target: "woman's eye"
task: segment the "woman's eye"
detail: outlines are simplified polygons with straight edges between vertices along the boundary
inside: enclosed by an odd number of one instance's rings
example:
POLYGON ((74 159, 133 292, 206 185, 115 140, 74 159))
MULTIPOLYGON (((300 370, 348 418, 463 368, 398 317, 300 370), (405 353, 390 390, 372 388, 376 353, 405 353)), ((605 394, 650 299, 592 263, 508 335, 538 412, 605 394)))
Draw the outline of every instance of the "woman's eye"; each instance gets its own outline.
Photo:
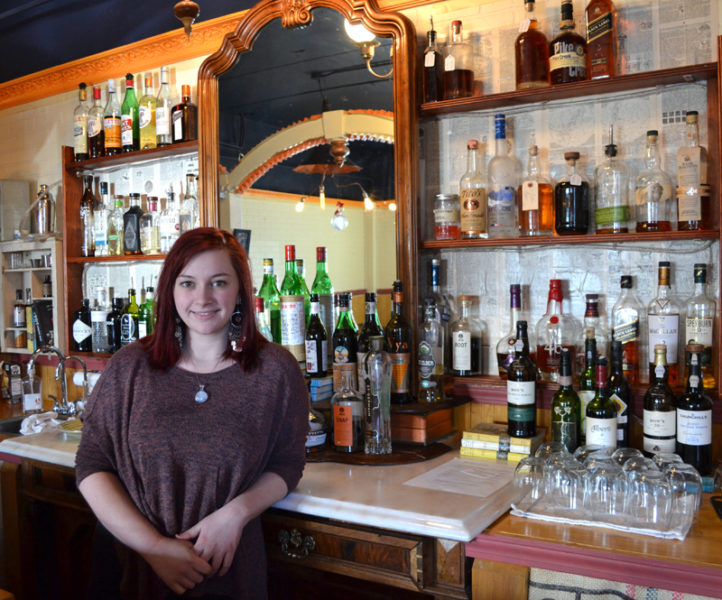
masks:
POLYGON ((213 282, 213 285, 217 287, 222 287, 228 284, 227 283, 225 280, 217 280, 213 282))
POLYGON ((183 281, 178 284, 182 287, 183 287, 187 288, 192 286, 192 282, 190 281, 183 281))

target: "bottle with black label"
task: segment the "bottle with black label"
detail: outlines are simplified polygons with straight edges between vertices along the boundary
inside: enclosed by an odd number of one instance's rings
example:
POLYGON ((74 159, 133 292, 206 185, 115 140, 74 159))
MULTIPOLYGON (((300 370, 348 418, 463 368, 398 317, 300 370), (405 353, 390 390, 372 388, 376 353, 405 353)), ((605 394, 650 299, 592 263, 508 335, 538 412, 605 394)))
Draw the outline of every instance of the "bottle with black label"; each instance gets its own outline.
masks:
POLYGON ((669 383, 667 358, 667 347, 663 344, 658 344, 653 347, 654 355, 654 368, 652 382, 644 397, 643 424, 643 450, 649 456, 659 453, 674 453, 676 441, 676 425, 675 398, 669 383))
POLYGON ((89 299, 82 299, 81 304, 81 308, 75 312, 73 318, 72 333, 74 344, 74 350, 80 352, 92 352, 92 323, 91 318, 90 303, 89 299))
POLYGON ((142 253, 141 246, 140 221, 144 213, 141 208, 141 198, 139 193, 132 193, 129 195, 130 203, 130 208, 123 214, 123 246, 125 255, 137 255, 142 253))
POLYGON ((572 0, 562 0, 561 7, 560 33, 550 42, 549 61, 550 80, 552 84, 559 84, 585 80, 587 77, 586 40, 575 31, 575 25, 573 15, 573 5, 572 0))
POLYGON ((119 350, 121 346, 121 319, 123 314, 124 302, 122 298, 113 298, 112 305, 112 309, 107 318, 108 342, 109 352, 113 353, 119 350))

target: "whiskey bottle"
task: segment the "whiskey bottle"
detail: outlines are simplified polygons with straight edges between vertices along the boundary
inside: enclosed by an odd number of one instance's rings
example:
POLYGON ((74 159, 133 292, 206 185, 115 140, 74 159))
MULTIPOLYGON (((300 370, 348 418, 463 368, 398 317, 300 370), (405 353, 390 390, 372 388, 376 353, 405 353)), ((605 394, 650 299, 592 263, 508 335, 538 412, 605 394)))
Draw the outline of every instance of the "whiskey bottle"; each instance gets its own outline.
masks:
POLYGON ((621 292, 612 309, 612 340, 622 343, 622 367, 625 378, 633 385, 638 384, 640 377, 640 342, 645 309, 634 293, 632 287, 632 275, 622 275, 620 284, 621 292))
POLYGON ((160 86, 156 101, 155 117, 156 133, 156 142, 158 147, 172 144, 171 125, 171 114, 173 106, 168 85, 168 69, 164 65, 160 70, 160 86))
POLYGON ((550 80, 552 84, 559 84, 585 80, 587 76, 586 67, 586 43, 583 37, 576 33, 573 15, 573 7, 572 0, 562 0, 561 7, 560 33, 550 42, 549 59, 550 80))
POLYGON ((589 79, 595 79, 609 77, 614 77, 617 73, 617 54, 618 50, 617 39, 617 12, 611 0, 591 0, 585 9, 586 25, 587 59, 587 72, 589 79))
MULTIPOLYGON (((699 368, 703 378, 704 388, 711 389, 716 388, 717 383, 715 366, 717 361, 713 359, 714 349, 714 339, 716 308, 716 301, 706 292, 707 267, 706 263, 695 263, 694 268, 694 282, 695 286, 694 293, 686 302, 686 312, 684 341, 687 345, 693 343, 703 346, 699 353, 699 368)), ((686 351, 685 356, 685 381, 687 378, 691 355, 686 351)))
POLYGON ((516 89, 526 89, 544 87, 549 86, 549 45, 545 35, 540 29, 535 14, 535 0, 524 0, 527 15, 520 25, 519 34, 515 42, 516 85, 516 89))
POLYGON ((537 165, 538 147, 532 144, 529 148, 529 157, 527 167, 527 173, 522 182, 518 192, 519 208, 519 214, 518 218, 520 235, 525 236, 540 236, 553 235, 554 227, 554 204, 552 187, 547 179, 539 174, 537 165))
POLYGON ((520 168, 517 160, 508 155, 506 135, 506 122, 504 114, 495 114, 495 155, 490 161, 488 167, 488 238, 509 238, 518 236, 517 217, 518 205, 517 198, 520 176, 520 168))
POLYGON ((84 191, 80 201, 79 214, 81 229, 80 252, 81 256, 90 257, 94 256, 94 223, 93 219, 94 213, 94 197, 92 189, 93 181, 93 176, 83 176, 84 186, 84 191))
POLYGON ((609 126, 609 144, 605 146, 606 160, 595 169, 594 182, 594 196, 596 204, 595 214, 596 230, 598 234, 610 233, 615 234, 629 232, 630 209, 628 199, 629 176, 623 161, 618 158, 617 146, 613 143, 613 125, 609 126))
POLYGON ((589 226, 589 218, 591 207, 589 184, 585 177, 576 168, 576 162, 580 156, 579 152, 565 152, 564 157, 567 164, 567 170, 565 175, 556 185, 554 190, 555 200, 555 231, 560 235, 586 234, 589 226))
POLYGON ((106 156, 115 155, 121 153, 121 107, 116 97, 115 85, 115 80, 109 79, 107 85, 107 100, 104 111, 103 123, 104 133, 104 152, 106 156))
POLYGON ((686 144, 678 149, 676 157, 677 180, 678 230, 692 231, 710 228, 711 207, 710 190, 708 183, 708 162, 707 149, 699 145, 698 116, 698 111, 687 111, 686 116, 686 144))
POLYGON ((141 200, 140 194, 136 193, 129 194, 130 206, 123 216, 123 253, 126 255, 134 255, 141 254, 141 244, 140 221, 143 215, 143 212, 140 206, 141 200))
POLYGON ((134 77, 130 72, 126 76, 126 89, 124 99, 121 108, 121 142, 123 152, 127 152, 139 150, 140 146, 139 106, 134 86, 134 77))
POLYGON ((88 139, 88 150, 89 158, 96 158, 104 156, 105 149, 104 146, 104 131, 103 122, 104 110, 101 101, 101 90, 99 86, 93 86, 93 104, 88 113, 87 129, 88 139))
POLYGON ((553 396, 551 408, 551 419, 552 441, 563 443, 569 453, 573 453, 579 444, 579 432, 581 417, 580 399, 573 387, 573 379, 572 356, 568 349, 562 349, 559 381, 560 387, 553 396))
POLYGON ((585 433, 587 445, 616 448, 617 444, 617 410, 615 404, 611 401, 606 392, 607 372, 607 360, 603 357, 599 357, 595 366, 596 379, 595 395, 586 408, 586 429, 585 433))
POLYGON ((197 139, 197 106, 191 102, 189 85, 185 84, 182 87, 182 101, 173 107, 171 114, 172 139, 173 143, 184 142, 197 139))
POLYGON ((451 24, 450 40, 446 47, 444 62, 443 87, 445 100, 467 97, 473 95, 474 77, 472 62, 473 58, 471 45, 463 41, 462 24, 461 20, 454 20, 451 24))
POLYGON ((508 368, 507 389, 508 435, 512 437, 533 437, 536 433, 536 409, 537 405, 536 392, 536 376, 537 370, 529 355, 529 345, 527 333, 527 321, 519 320, 516 326, 516 336, 515 357, 508 368))
POLYGON ((480 154, 479 141, 470 139, 467 143, 467 169, 460 181, 460 192, 459 196, 460 208, 460 226, 462 239, 488 238, 487 225, 487 191, 483 173, 483 168, 480 154))
POLYGON ((157 148, 156 120, 156 112, 157 100, 153 92, 153 75, 148 73, 144 79, 144 93, 139 102, 139 121, 140 149, 145 149, 157 148))
POLYGON ((403 299, 402 282, 398 280, 393 282, 392 291, 392 309, 391 316, 385 327, 384 332, 386 347, 392 362, 393 370, 391 389, 391 402, 399 404, 407 403, 412 401, 410 386, 410 369, 412 336, 409 322, 403 313, 403 299))
POLYGON ((443 57, 438 47, 437 40, 437 35, 433 25, 433 17, 430 17, 430 28, 427 32, 427 46, 423 53, 423 102, 430 102, 438 101, 443 99, 443 85, 444 63, 443 57))
POLYGON ((89 155, 88 146, 88 108, 86 102, 87 98, 86 83, 79 83, 79 101, 74 111, 73 120, 73 137, 74 161, 80 161, 88 159, 89 155))
POLYGON ((647 140, 644 168, 635 179, 635 197, 634 202, 636 226, 636 232, 653 231, 670 231, 673 187, 671 178, 662 170, 658 148, 658 130, 650 130, 646 132, 647 140))
POLYGON ((536 340, 537 348, 536 355, 538 378, 542 381, 558 381, 558 375, 562 348, 567 348, 575 357, 575 345, 577 338, 578 325, 575 319, 569 315, 564 314, 562 306, 563 296, 561 280, 557 279, 550 280, 548 299, 546 312, 536 324, 536 340))
POLYGON ((643 451, 649 456, 659 453, 674 453, 676 440, 676 424, 675 399, 669 383, 666 357, 668 348, 663 344, 654 345, 654 369, 651 384, 644 396, 643 427, 643 451))
MULTIPOLYGON (((670 279, 670 261, 660 261, 658 267, 658 288, 657 295, 648 306, 648 346, 650 350, 661 344, 666 347, 666 368, 668 372, 669 385, 675 386, 680 380, 678 360, 678 344, 680 313, 680 308, 671 296, 670 279)), ((649 372, 649 380, 653 381, 655 368, 654 357, 650 355, 649 372)))

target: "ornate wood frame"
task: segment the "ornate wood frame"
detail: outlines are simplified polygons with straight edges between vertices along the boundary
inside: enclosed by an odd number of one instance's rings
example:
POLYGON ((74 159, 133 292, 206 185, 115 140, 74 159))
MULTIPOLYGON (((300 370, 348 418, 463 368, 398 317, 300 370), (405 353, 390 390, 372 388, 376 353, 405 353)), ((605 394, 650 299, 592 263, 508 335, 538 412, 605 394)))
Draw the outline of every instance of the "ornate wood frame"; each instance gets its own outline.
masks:
POLYGON ((226 35, 219 50, 207 58, 201 66, 198 75, 199 117, 199 172, 200 194, 205 223, 217 226, 219 222, 218 197, 219 182, 218 105, 218 75, 232 67, 241 52, 250 50, 256 37, 262 28, 273 19, 280 18, 285 28, 304 26, 311 20, 313 7, 326 7, 336 10, 351 21, 360 21, 375 34, 393 38, 393 78, 395 141, 395 167, 397 211, 397 274, 407 287, 411 300, 415 298, 417 251, 417 235, 416 210, 412 209, 416 196, 417 134, 415 125, 417 104, 415 78, 416 38, 412 23, 402 14, 380 12, 374 0, 270 0, 260 3, 249 10, 233 32, 226 35))

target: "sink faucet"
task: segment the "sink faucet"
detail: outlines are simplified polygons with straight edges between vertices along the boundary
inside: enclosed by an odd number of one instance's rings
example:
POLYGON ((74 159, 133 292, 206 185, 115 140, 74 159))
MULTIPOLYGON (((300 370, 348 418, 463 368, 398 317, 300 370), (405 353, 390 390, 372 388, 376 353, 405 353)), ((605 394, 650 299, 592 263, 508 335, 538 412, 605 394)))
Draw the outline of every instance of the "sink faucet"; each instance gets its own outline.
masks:
POLYGON ((55 379, 61 383, 61 388, 62 396, 60 401, 52 396, 54 403, 53 410, 60 416, 68 417, 77 414, 78 410, 75 403, 69 401, 68 396, 65 363, 69 360, 76 360, 82 364, 84 376, 84 400, 87 395, 87 369, 85 361, 81 358, 76 356, 65 356, 60 349, 54 346, 42 346, 33 352, 27 366, 27 373, 29 378, 34 377, 35 365, 35 361, 38 354, 45 353, 55 354, 58 357, 59 361, 55 371, 55 379))

